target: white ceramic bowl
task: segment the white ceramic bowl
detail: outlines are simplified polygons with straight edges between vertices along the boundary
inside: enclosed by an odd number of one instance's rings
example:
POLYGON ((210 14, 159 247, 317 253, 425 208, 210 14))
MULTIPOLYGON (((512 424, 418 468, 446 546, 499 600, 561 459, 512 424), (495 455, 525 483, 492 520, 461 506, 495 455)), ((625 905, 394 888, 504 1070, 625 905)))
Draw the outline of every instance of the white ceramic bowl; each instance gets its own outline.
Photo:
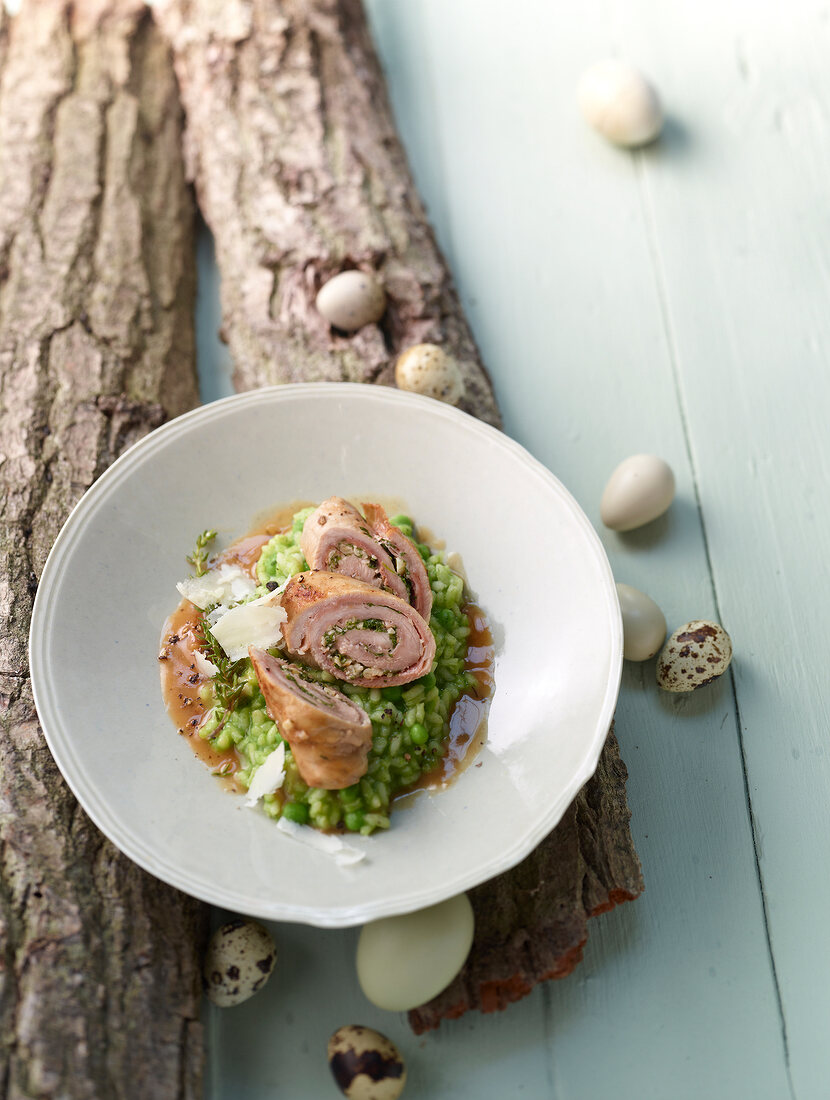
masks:
POLYGON ((320 383, 263 389, 216 402, 165 425, 124 454, 85 495, 69 518, 48 559, 36 598, 30 640, 31 669, 37 708, 52 753, 71 788, 93 821, 127 855, 158 878, 209 902, 252 916, 336 927, 424 907, 477 884, 517 864, 552 829, 595 767, 612 718, 621 671, 622 633, 614 582, 600 542, 580 508, 559 482, 515 442, 465 414, 426 398, 370 386, 320 383), (390 832, 352 840, 368 852, 365 861, 350 869, 282 834, 262 812, 243 808, 243 797, 224 791, 178 735, 161 701, 157 655, 162 624, 179 599, 174 584, 189 572, 184 560, 199 530, 217 527, 225 543, 249 530, 256 515, 293 499, 320 499, 334 494, 360 499, 394 496, 404 499, 410 513, 462 554, 471 585, 492 624, 497 650, 489 735, 478 761, 445 791, 417 796, 412 806, 393 813, 390 832))

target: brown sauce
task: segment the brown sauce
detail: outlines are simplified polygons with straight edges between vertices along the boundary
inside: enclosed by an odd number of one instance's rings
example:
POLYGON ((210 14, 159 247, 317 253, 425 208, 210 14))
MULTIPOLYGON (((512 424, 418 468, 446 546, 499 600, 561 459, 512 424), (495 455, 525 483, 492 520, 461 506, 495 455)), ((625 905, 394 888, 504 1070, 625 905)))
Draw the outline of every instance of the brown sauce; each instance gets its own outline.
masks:
POLYGON ((290 503, 266 510, 254 517, 249 536, 266 536, 265 541, 275 535, 289 530, 292 524, 293 516, 299 511, 307 507, 316 506, 315 502, 306 500, 297 500, 290 503))
POLYGON ((476 680, 475 688, 458 699, 451 712, 447 751, 435 768, 423 773, 413 784, 393 797, 395 808, 401 808, 413 804, 415 795, 422 791, 436 791, 446 787, 474 762, 476 756, 487 740, 487 714, 493 689, 494 646, 488 623, 481 608, 467 601, 463 606, 471 625, 465 668, 476 680))
POLYGON ((193 751, 213 773, 228 780, 232 789, 240 789, 232 779, 239 766, 239 759, 235 749, 220 754, 205 740, 200 737, 198 731, 207 713, 199 695, 199 689, 206 680, 198 671, 193 654, 197 647, 196 632, 201 612, 192 604, 184 599, 164 624, 159 655, 162 693, 168 712, 180 735, 187 738, 193 751))
MULTIPOLYGON (((164 624, 159 655, 162 694, 166 707, 180 734, 187 738, 196 756, 232 790, 241 792, 245 790, 233 779, 242 762, 235 748, 219 754, 208 742, 199 736, 198 731, 207 714, 199 696, 199 689, 207 680, 198 672, 193 651, 198 648, 196 634, 201 614, 200 610, 187 600, 183 600, 164 624)), ((266 531, 243 537, 217 556, 211 564, 237 564, 253 576, 263 546, 273 534, 266 531)))
MULTIPOLYGON (((233 791, 243 791, 233 778, 241 763, 235 747, 221 754, 197 734, 207 712, 199 697, 199 689, 206 680, 199 672, 193 655, 197 645, 196 633, 201 611, 184 599, 164 624, 159 655, 163 700, 179 734, 187 739, 196 756, 233 791)), ((476 686, 458 699, 451 713, 447 751, 436 767, 420 776, 416 782, 393 797, 393 805, 398 809, 410 804, 419 792, 443 789, 471 764, 487 739, 487 712, 493 688, 494 646, 484 612, 475 604, 468 602, 462 605, 471 625, 465 667, 475 678, 476 686)), ((222 563, 237 564, 253 576, 263 545, 274 535, 288 529, 294 514, 311 502, 297 501, 259 516, 250 533, 237 541, 210 561, 211 567, 222 563)), ((434 547, 437 541, 427 537, 426 528, 418 527, 419 537, 434 547)))

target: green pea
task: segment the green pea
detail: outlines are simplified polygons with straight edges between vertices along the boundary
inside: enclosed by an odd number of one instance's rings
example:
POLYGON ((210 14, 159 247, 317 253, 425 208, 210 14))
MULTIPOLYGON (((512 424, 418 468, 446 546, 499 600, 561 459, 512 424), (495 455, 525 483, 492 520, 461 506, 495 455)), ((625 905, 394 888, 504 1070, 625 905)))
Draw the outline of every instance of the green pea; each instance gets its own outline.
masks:
POLYGON ((345 815, 344 821, 346 828, 350 831, 358 832, 364 824, 364 814, 359 811, 353 811, 345 815))
POLYGON ((209 740, 212 736, 218 724, 218 720, 214 714, 199 730, 199 737, 204 740, 209 740))
POLYGON ((306 803, 292 802, 286 802, 282 809, 282 816, 298 824, 304 825, 308 823, 309 817, 309 809, 306 803))
POLYGON ((232 737, 226 726, 220 732, 212 741, 212 746, 217 752, 222 753, 228 751, 232 745, 232 737))
POLYGON ((401 700, 403 695, 403 688, 399 684, 398 686, 386 687, 381 690, 381 695, 384 700, 389 701, 396 702, 401 700))
POLYGON ((447 630, 453 630, 456 624, 455 614, 451 608, 438 608, 434 613, 443 627, 447 630))
POLYGON ((404 514, 398 514, 390 518, 390 523, 398 528, 406 526, 412 529, 414 526, 412 519, 404 514))
POLYGON ((429 735, 425 726, 421 723, 416 723, 411 726, 409 731, 412 742, 418 745, 423 745, 427 742, 429 735))

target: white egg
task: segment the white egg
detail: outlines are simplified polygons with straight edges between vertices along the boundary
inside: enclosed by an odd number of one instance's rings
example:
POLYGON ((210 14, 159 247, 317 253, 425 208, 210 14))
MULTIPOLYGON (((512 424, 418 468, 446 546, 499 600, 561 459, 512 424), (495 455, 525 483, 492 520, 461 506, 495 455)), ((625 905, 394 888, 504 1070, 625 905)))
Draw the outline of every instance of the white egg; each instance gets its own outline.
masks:
POLYGON ((224 924, 214 933, 209 942, 203 966, 203 976, 206 995, 216 1006, 227 1007, 241 1003, 255 994, 268 980, 276 962, 276 948, 270 933, 259 923, 238 918, 224 924))
POLYGON ((581 77, 578 88, 578 100, 581 111, 588 124, 613 143, 627 147, 641 146, 654 140, 662 130, 663 116, 660 101, 654 88, 636 68, 624 61, 611 59, 594 63, 581 77))
POLYGON ((694 620, 683 625, 670 636, 659 657, 656 668, 657 684, 664 690, 675 693, 687 693, 706 685, 723 674, 730 665, 732 657, 732 646, 730 637, 723 627, 716 623, 702 620, 694 620))
POLYGON ((623 655, 625 659, 633 661, 644 661, 654 657, 659 650, 665 638, 667 626, 665 616, 657 604, 643 592, 629 585, 618 583, 616 587, 620 604, 623 626, 624 642, 623 655))
POLYGON ((437 345, 425 343, 412 346, 403 352, 397 360, 395 372, 396 384, 400 389, 425 395, 452 405, 456 404, 464 393, 464 384, 458 364, 437 345))
POLYGON ((601 520, 606 526, 617 531, 627 531, 640 527, 662 515, 669 507, 675 495, 675 480, 671 468, 665 461, 654 455, 638 454, 625 459, 613 472, 604 490, 600 505, 601 520))
POLYGON ((425 1003, 447 987, 463 966, 473 941, 474 919, 472 908, 466 895, 461 894, 431 907, 401 916, 386 918, 365 925, 360 934, 357 951, 357 974, 363 992, 373 1004, 390 1011, 405 1011, 425 1003))
POLYGON ((366 325, 379 321, 386 308, 386 296, 383 288, 374 276, 359 270, 348 270, 335 275, 322 286, 316 297, 316 308, 330 324, 346 332, 353 332, 366 325))
POLYGON ((403 1090, 407 1077, 405 1064, 395 1044, 381 1033, 361 1025, 347 1025, 338 1029, 329 1039, 327 1051, 330 1068, 340 1091, 351 1100, 397 1100, 403 1090))

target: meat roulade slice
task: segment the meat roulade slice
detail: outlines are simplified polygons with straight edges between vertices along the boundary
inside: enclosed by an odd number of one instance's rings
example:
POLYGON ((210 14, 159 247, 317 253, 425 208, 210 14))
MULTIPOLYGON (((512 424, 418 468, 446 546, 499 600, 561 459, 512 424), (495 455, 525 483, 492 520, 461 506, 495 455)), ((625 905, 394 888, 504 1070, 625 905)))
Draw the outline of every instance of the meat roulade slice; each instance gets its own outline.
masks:
POLYGON ((306 519, 300 541, 303 554, 310 568, 344 575, 388 591, 408 601, 409 591, 403 578, 398 575, 395 561, 386 549, 376 540, 359 510, 342 498, 332 497, 323 502, 306 519))
POLYGON ((390 523, 386 512, 383 507, 375 503, 363 503, 364 514, 375 539, 395 562, 396 573, 402 577, 407 587, 409 601, 427 623, 430 619, 433 597, 426 568, 420 553, 414 543, 396 527, 390 523))
POLYGON ((368 754, 372 744, 372 728, 368 714, 338 690, 315 682, 302 667, 251 646, 249 654, 265 700, 268 713, 289 745, 303 781, 310 786, 332 790, 343 789, 357 782, 366 773, 368 754))
POLYGON ((365 688, 403 685, 429 673, 435 654, 435 641, 427 623, 410 604, 399 598, 362 582, 334 573, 314 570, 292 576, 282 596, 282 605, 288 616, 281 628, 288 650, 305 661, 329 672, 337 678, 365 688))

